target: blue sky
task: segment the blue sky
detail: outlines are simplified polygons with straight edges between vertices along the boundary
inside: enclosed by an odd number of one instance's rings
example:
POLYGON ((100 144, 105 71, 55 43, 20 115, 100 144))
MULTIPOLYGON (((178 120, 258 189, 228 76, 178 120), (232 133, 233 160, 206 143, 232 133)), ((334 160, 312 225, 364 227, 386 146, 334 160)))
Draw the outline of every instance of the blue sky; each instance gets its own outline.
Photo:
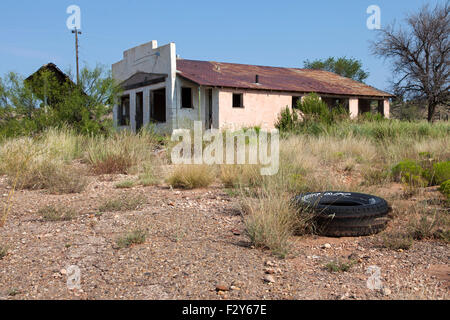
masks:
POLYGON ((374 4, 381 8, 381 26, 393 22, 402 23, 405 15, 415 11, 426 3, 435 4, 446 0, 340 0, 325 0, 305 1, 299 0, 255 1, 251 0, 201 1, 177 1, 136 0, 120 1, 50 0, 44 1, 2 0, 0 6, 0 77, 9 71, 15 71, 27 76, 46 63, 55 62, 64 72, 75 67, 74 38, 66 26, 67 15, 66 8, 73 3, 81 8, 82 32, 80 39, 80 63, 92 66, 99 63, 110 68, 111 64, 120 60, 125 49, 153 40, 158 40, 159 45, 175 41, 178 53, 182 58, 275 66, 302 67, 303 61, 332 56, 346 56, 360 59, 370 75, 366 82, 380 89, 388 89, 389 65, 369 54, 369 43, 375 36, 375 31, 366 29, 366 21, 369 16, 366 12, 368 6, 374 4))

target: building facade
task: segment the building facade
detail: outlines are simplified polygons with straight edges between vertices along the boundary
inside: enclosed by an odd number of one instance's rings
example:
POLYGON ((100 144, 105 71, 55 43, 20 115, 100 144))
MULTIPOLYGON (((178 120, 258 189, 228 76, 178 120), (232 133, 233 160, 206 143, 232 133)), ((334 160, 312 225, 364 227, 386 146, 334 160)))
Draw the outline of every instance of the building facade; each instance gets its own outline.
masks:
POLYGON ((325 71, 248 65, 181 59, 177 58, 175 43, 159 46, 155 40, 151 42, 126 50, 123 55, 123 59, 112 66, 113 77, 122 84, 123 94, 118 105, 114 106, 114 123, 120 129, 129 129, 136 131, 151 122, 159 132, 169 132, 178 128, 191 128, 193 121, 201 121, 205 129, 214 128, 234 128, 258 126, 265 128, 273 128, 280 113, 286 107, 292 108, 298 99, 312 92, 317 93, 331 108, 339 103, 347 107, 352 118, 374 109, 389 118, 389 99, 394 96, 362 83, 325 71))

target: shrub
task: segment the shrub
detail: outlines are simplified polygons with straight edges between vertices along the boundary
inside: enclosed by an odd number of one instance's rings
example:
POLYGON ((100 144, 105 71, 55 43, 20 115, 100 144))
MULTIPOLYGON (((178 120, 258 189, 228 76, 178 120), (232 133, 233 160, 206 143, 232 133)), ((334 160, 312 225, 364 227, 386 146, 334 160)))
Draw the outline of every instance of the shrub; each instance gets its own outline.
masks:
POLYGON ((445 181, 441 184, 439 189, 441 193, 445 196, 446 196, 447 200, 449 200, 450 202, 450 180, 446 180, 448 181, 445 181))
POLYGON ((73 210, 72 209, 63 207, 47 206, 48 207, 41 208, 38 212, 39 215, 41 215, 44 221, 56 222, 59 221, 69 221, 73 219, 77 216, 77 213, 73 210))
POLYGON ((443 162, 435 163, 432 170, 433 182, 437 185, 439 185, 444 182, 450 179, 450 161, 447 161, 443 162))
POLYGON ((200 188, 209 186, 215 179, 214 167, 207 165, 177 165, 172 172, 167 180, 168 183, 175 188, 190 189, 200 188))
POLYGON ((275 125, 275 126, 278 130, 287 132, 291 132, 296 130, 299 124, 298 114, 294 109, 291 113, 290 107, 286 107, 286 108, 282 110, 275 125))
POLYGON ((137 210, 140 206, 144 204, 146 200, 143 196, 126 196, 121 198, 115 199, 107 199, 99 208, 99 212, 109 212, 126 211, 130 211, 137 210))
POLYGON ((421 166, 416 162, 412 160, 405 160, 400 162, 392 168, 392 174, 395 181, 405 183, 412 186, 424 186, 428 185, 428 181, 423 177, 423 170, 421 166))
POLYGON ((137 229, 123 236, 118 238, 116 241, 118 248, 125 248, 129 247, 134 244, 141 244, 145 242, 146 240, 147 234, 145 230, 139 229, 137 229))

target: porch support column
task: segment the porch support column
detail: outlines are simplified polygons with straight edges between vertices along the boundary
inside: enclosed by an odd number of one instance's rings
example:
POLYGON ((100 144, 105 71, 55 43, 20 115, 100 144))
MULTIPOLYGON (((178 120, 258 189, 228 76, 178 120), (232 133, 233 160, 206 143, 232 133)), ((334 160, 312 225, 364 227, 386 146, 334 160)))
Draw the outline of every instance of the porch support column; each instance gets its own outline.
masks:
POLYGON ((389 119, 390 117, 390 104, 389 99, 384 99, 383 104, 383 109, 384 117, 389 119))
POLYGON ((359 113, 359 105, 358 107, 359 100, 355 98, 350 98, 349 101, 349 106, 350 118, 352 119, 357 118, 357 117, 359 113))
POLYGON ((136 91, 131 91, 130 94, 130 129, 134 132, 136 132, 136 91))
POLYGON ((144 126, 148 124, 150 121, 150 90, 146 89, 145 89, 143 93, 143 124, 144 126))

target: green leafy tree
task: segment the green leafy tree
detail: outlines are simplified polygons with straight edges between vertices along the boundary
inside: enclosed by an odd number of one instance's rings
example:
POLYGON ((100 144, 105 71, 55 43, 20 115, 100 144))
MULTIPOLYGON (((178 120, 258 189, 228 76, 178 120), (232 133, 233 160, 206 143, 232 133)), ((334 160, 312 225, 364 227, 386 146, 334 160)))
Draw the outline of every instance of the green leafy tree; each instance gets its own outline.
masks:
POLYGON ((28 135, 39 132, 49 127, 69 126, 81 133, 90 134, 108 133, 112 127, 112 120, 108 116, 121 90, 119 85, 114 82, 110 72, 99 65, 92 69, 86 67, 81 70, 80 82, 78 86, 67 77, 62 80, 57 78, 54 73, 44 70, 25 80, 17 74, 9 72, 4 79, 0 79, 0 136, 28 135))
POLYGON ((363 70, 361 61, 356 59, 343 57, 340 58, 330 57, 323 60, 320 59, 312 61, 308 60, 304 61, 304 68, 309 69, 323 70, 335 73, 342 76, 358 81, 362 82, 369 77, 369 73, 363 70))

